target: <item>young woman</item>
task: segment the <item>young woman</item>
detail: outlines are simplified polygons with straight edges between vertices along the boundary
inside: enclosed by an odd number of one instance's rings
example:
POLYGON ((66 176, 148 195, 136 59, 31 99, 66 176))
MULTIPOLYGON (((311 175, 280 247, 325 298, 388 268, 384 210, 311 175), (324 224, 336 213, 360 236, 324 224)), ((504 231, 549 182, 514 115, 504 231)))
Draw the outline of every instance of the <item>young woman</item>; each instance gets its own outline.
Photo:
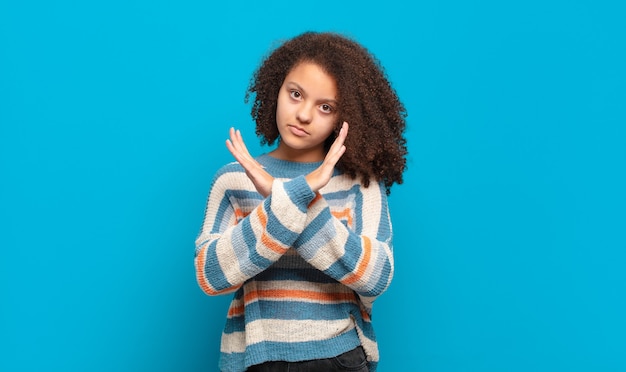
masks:
POLYGON ((203 225, 196 242, 195 268, 199 285, 209 296, 235 292, 222 336, 220 366, 221 371, 375 371, 380 356, 371 321, 373 301, 387 289, 393 276, 392 231, 387 201, 391 186, 402 181, 407 151, 404 134, 406 113, 377 60, 361 45, 341 35, 329 33, 305 33, 282 44, 265 59, 253 77, 246 100, 253 96, 252 116, 257 124, 256 132, 264 144, 278 144, 273 151, 254 158, 250 155, 238 130, 231 129, 226 146, 237 161, 221 168, 214 177, 208 199, 203 225))

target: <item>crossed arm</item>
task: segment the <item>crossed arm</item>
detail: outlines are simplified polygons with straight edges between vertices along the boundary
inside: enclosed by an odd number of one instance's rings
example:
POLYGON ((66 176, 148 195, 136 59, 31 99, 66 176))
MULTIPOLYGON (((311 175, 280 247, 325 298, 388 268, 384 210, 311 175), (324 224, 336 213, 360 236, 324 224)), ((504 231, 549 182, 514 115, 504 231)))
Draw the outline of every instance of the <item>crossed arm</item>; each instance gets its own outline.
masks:
POLYGON ((393 260, 391 248, 391 227, 384 190, 374 184, 367 188, 359 188, 363 207, 359 214, 360 226, 357 232, 343 224, 333 216, 326 201, 317 192, 328 183, 333 173, 335 165, 345 151, 344 141, 349 127, 345 123, 321 165, 309 174, 287 181, 276 181, 249 153, 238 130, 231 129, 226 146, 245 171, 247 176, 263 199, 253 212, 238 223, 234 220, 236 213, 229 204, 221 205, 223 182, 216 183, 211 193, 207 211, 207 220, 197 242, 196 269, 199 283, 208 295, 227 293, 235 290, 246 280, 267 268, 291 247, 295 248, 305 260, 330 276, 352 288, 363 296, 374 298, 386 289, 393 274, 393 260), (231 217, 227 223, 220 223, 227 215, 231 217), (216 229, 216 221, 222 227, 216 229))

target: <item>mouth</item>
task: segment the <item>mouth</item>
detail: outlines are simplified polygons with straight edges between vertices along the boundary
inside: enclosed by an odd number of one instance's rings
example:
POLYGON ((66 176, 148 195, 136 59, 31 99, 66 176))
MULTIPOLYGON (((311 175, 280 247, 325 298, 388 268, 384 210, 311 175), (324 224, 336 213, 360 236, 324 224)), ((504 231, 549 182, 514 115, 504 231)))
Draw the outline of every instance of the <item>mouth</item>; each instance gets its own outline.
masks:
POLYGON ((292 134, 297 135, 295 136, 302 137, 310 134, 305 130, 304 129, 294 125, 288 125, 288 127, 292 134))

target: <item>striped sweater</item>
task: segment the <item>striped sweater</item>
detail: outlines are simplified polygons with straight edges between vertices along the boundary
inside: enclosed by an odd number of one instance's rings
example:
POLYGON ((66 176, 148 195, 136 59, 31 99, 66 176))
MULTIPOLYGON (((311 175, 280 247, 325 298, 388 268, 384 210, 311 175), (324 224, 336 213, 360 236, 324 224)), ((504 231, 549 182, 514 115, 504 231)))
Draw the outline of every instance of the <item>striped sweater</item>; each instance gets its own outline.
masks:
POLYGON ((256 158, 274 178, 271 195, 266 198, 257 193, 254 186, 238 163, 228 164, 218 171, 211 186, 202 227, 196 241, 195 266, 198 283, 206 294, 215 295, 234 292, 221 341, 220 371, 239 372, 250 366, 272 360, 298 361, 333 357, 361 345, 365 350, 371 371, 375 371, 379 358, 378 348, 371 322, 373 300, 387 289, 393 276, 392 231, 385 190, 381 184, 372 182, 368 188, 336 170, 328 184, 317 193, 312 192, 304 177, 322 163, 297 163, 276 159, 266 154, 256 158))

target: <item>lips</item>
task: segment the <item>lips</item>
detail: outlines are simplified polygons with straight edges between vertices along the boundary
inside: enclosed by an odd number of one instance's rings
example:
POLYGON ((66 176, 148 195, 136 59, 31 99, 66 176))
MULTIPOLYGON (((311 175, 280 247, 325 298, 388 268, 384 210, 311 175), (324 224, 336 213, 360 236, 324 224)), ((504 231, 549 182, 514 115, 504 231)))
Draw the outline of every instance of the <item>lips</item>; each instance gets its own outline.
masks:
POLYGON ((299 127, 293 125, 289 125, 288 127, 291 133, 296 136, 301 137, 307 136, 309 133, 303 129, 299 127))

